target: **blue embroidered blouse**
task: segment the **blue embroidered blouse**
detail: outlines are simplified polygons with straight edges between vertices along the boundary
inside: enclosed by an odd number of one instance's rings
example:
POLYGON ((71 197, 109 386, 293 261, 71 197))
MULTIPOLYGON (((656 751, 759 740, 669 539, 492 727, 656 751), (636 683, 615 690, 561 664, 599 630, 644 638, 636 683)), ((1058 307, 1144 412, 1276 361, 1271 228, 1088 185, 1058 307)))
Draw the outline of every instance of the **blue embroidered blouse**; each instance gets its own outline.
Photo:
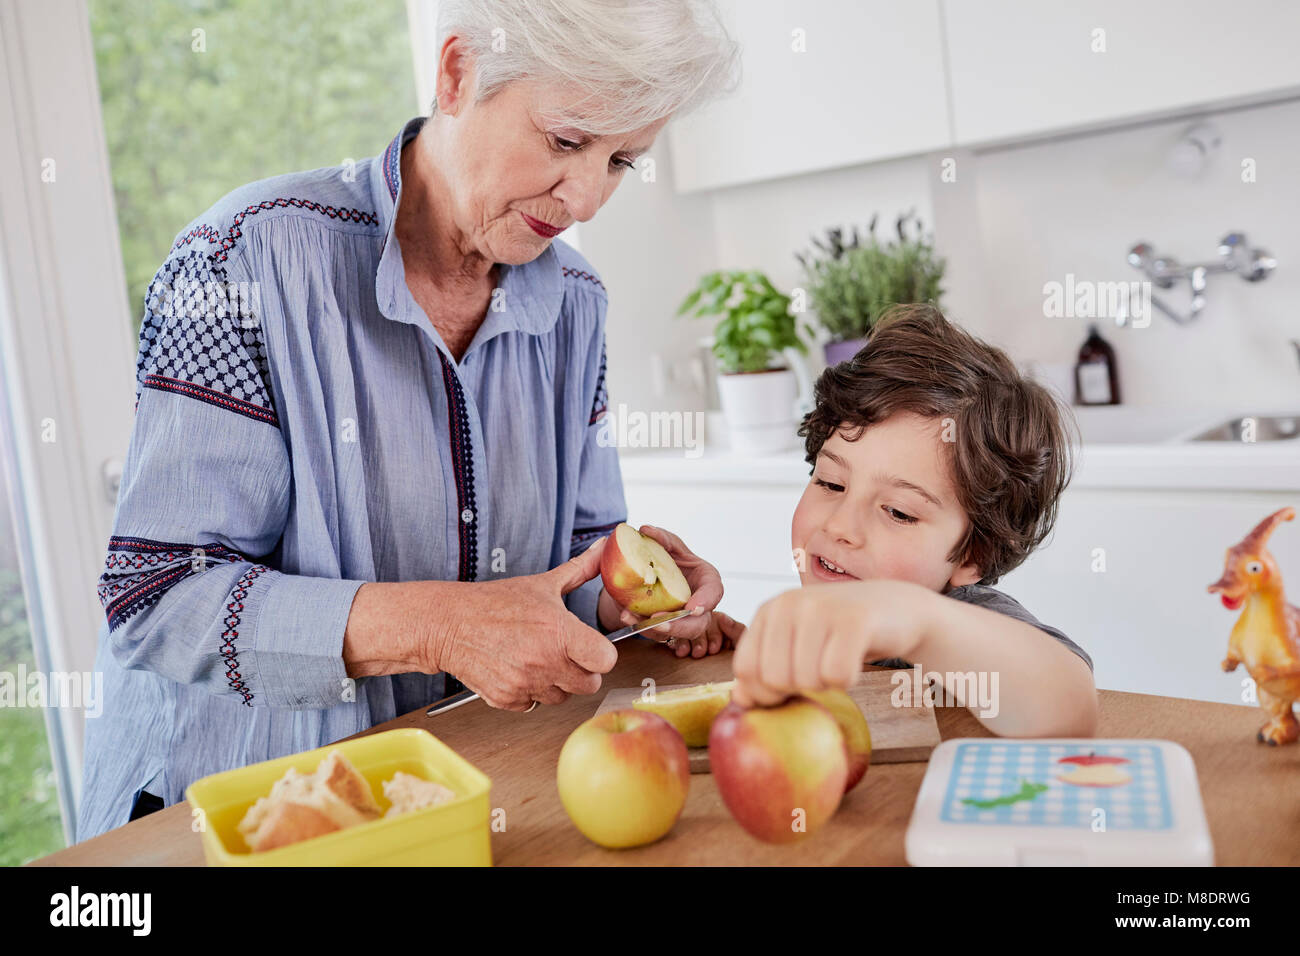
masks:
MULTIPOLYGON (((400 151, 425 121, 411 119, 382 153, 348 169, 332 167, 273 177, 235 189, 181 232, 147 293, 137 366, 136 414, 99 593, 106 613, 95 667, 104 674, 104 713, 88 721, 78 841, 125 823, 142 789, 177 803, 189 783, 204 775, 324 745, 441 698, 446 675, 406 674, 348 680, 342 658, 343 634, 355 592, 364 581, 481 580, 542 572, 566 560, 627 517, 616 448, 596 440, 606 403, 604 332, 607 292, 584 258, 559 240, 527 265, 499 267, 498 293, 459 363, 407 289, 394 223, 401 196, 400 151)), ((598 578, 565 598, 571 610, 595 628, 598 578)))

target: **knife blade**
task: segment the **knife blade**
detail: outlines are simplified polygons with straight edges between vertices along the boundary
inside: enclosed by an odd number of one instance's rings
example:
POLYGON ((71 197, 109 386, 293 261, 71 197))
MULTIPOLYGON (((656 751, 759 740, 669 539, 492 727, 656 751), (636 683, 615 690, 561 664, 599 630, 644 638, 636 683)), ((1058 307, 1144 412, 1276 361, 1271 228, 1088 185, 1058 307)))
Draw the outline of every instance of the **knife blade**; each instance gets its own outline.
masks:
MULTIPOLYGON (((683 610, 672 612, 666 612, 652 616, 637 624, 620 629, 609 634, 608 639, 613 643, 692 614, 692 611, 683 610)), ((674 640, 671 636, 662 641, 655 641, 670 646, 674 646, 674 640)))
MULTIPOLYGON (((639 623, 622 628, 606 636, 611 643, 616 643, 627 638, 655 628, 693 613, 689 609, 655 615, 639 623)), ((431 716, 448 711, 478 698, 478 694, 467 688, 444 698, 431 706, 426 712, 426 716, 431 716)), ((663 641, 655 641, 670 647, 674 646, 674 639, 669 637, 663 641)))

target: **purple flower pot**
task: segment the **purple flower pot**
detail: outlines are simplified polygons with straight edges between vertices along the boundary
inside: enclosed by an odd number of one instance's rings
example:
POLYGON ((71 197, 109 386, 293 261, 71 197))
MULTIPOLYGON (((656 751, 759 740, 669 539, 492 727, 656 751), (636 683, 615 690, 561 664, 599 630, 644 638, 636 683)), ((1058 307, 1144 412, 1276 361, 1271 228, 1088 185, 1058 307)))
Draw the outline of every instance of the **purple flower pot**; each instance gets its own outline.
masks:
POLYGON ((853 358, 857 353, 867 342, 866 337, 838 342, 824 344, 824 353, 827 366, 832 366, 853 358))

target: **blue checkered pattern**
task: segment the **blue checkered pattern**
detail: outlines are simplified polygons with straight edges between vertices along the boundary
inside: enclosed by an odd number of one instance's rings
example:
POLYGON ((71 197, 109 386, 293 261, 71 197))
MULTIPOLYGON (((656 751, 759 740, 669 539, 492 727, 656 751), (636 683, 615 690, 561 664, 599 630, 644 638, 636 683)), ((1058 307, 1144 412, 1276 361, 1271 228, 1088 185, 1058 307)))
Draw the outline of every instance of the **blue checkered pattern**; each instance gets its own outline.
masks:
POLYGON ((1002 825, 1092 828, 1095 809, 1103 809, 1106 830, 1169 830, 1175 825, 1161 749, 1151 744, 1101 745, 1055 745, 992 740, 966 742, 958 746, 940 814, 941 822, 1002 825), (1060 763, 1061 758, 1089 753, 1127 758, 1130 762, 1118 766, 1133 779, 1128 783, 1111 787, 1093 787, 1064 783, 1057 776, 1068 775, 1071 765, 1060 763), (962 802, 965 798, 988 800, 1019 792, 1024 780, 1048 786, 1034 798, 985 809, 962 802))

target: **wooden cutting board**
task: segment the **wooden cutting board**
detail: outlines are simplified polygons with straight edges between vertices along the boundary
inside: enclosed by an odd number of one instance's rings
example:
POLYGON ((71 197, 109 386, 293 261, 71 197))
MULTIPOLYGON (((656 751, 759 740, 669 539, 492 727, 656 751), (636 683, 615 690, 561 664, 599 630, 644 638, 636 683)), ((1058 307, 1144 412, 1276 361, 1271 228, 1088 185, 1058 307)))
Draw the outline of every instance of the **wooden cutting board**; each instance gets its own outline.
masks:
MULTIPOLYGON (((871 764, 927 762, 932 751, 941 741, 933 709, 922 704, 905 707, 895 707, 890 700, 895 684, 890 680, 894 670, 876 670, 862 673, 857 684, 848 689, 849 694, 865 715, 870 730, 872 743, 871 764)), ((597 709, 597 714, 616 709, 632 707, 632 702, 642 695, 644 687, 610 689, 597 709)), ((691 773, 709 773, 708 747, 689 748, 691 773)), ((664 692, 692 685, 657 685, 657 692, 664 692)))

